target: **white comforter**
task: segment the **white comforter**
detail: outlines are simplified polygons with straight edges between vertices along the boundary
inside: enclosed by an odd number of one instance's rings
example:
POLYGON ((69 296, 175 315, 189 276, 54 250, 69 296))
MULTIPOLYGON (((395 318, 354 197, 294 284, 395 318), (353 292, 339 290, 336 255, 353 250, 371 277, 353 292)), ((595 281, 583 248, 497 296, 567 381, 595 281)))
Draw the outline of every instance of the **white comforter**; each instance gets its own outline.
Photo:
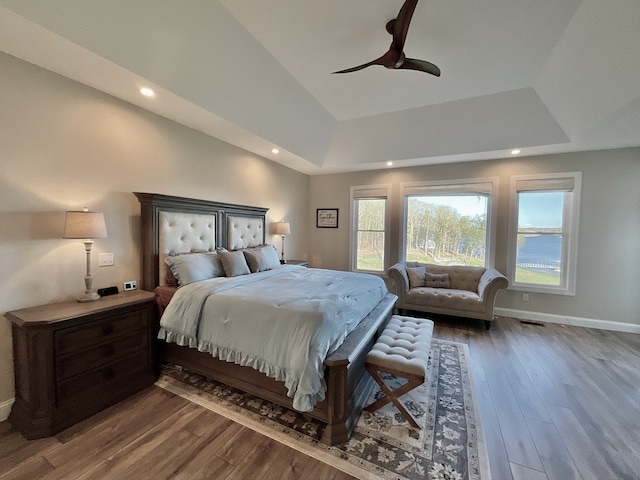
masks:
POLYGON ((178 289, 161 318, 159 338, 205 351, 224 360, 252 367, 279 381, 284 381, 289 397, 293 398, 293 407, 300 411, 311 411, 316 403, 324 399, 325 389, 323 362, 327 355, 337 348, 354 328, 379 302, 388 291, 382 279, 373 275, 283 265, 268 271, 230 278, 222 277, 194 283, 178 289))

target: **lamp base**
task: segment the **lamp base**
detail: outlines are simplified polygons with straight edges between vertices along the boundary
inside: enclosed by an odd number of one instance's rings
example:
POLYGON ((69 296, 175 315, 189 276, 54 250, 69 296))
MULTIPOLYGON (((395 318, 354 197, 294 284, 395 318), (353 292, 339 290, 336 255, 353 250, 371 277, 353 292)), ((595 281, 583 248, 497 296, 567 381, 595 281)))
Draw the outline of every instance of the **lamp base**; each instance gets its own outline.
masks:
POLYGON ((100 299, 101 297, 94 291, 87 291, 78 297, 77 301, 81 303, 96 301, 100 299))

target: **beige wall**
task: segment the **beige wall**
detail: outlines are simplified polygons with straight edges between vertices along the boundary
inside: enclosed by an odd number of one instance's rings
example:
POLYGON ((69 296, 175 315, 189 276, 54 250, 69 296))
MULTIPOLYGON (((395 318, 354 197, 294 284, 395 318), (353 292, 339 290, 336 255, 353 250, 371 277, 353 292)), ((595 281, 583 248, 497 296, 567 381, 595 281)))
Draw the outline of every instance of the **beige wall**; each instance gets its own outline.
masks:
POLYGON ((529 293, 529 302, 523 302, 522 292, 508 291, 500 292, 495 305, 504 308, 560 316, 640 325, 640 148, 544 156, 533 158, 526 158, 395 169, 310 177, 310 216, 314 217, 316 208, 339 208, 339 229, 316 229, 314 224, 310 225, 310 247, 312 265, 345 270, 349 268, 350 186, 389 183, 392 187, 390 203, 391 215, 391 265, 400 259, 400 234, 403 203, 400 187, 401 183, 408 182, 493 177, 499 178, 496 254, 496 268, 506 273, 507 251, 507 231, 510 176, 537 173, 579 171, 583 172, 577 280, 577 291, 574 297, 529 293))
MULTIPOLYGON (((85 207, 104 212, 109 238, 95 240, 92 266, 95 288, 118 284, 127 280, 140 280, 139 223, 139 204, 132 191, 152 192, 268 207, 268 221, 289 220, 293 231, 286 243, 287 257, 305 259, 308 229, 308 189, 309 177, 157 116, 67 79, 0 53, 0 263, 2 267, 0 278, 0 403, 13 398, 13 364, 9 322, 1 315, 10 310, 72 298, 84 290, 85 253, 82 242, 62 239, 65 211, 85 207), (97 264, 99 252, 114 252, 116 266, 99 268, 97 264)), ((268 240, 280 248, 279 236, 268 236, 268 240)))

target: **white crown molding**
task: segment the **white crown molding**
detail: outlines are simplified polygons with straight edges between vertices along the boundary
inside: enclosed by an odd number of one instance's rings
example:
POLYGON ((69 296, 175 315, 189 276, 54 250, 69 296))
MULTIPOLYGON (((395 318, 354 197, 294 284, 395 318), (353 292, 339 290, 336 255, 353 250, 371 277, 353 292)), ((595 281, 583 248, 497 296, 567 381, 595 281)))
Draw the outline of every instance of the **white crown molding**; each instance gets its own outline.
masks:
POLYGON ((512 317, 520 319, 582 327, 622 332, 631 333, 640 333, 640 325, 604 320, 581 317, 576 317, 535 312, 503 308, 495 308, 494 313, 499 316, 512 317))
POLYGON ((13 398, 6 401, 0 403, 0 422, 7 420, 9 416, 11 409, 12 406, 14 402, 13 398))

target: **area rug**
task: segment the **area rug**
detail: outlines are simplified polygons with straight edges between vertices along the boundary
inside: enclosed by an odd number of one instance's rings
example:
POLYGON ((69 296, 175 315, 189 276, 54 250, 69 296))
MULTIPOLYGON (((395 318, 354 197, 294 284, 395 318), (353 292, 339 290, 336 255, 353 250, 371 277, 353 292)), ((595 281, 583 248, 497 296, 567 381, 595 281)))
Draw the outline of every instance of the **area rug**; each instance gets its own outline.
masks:
MULTIPOLYGON (((422 426, 420 430, 411 427, 391 403, 373 413, 363 412, 350 441, 342 445, 330 447, 319 442, 323 432, 323 424, 303 414, 280 406, 174 366, 164 366, 157 385, 304 453, 361 479, 395 479, 490 480, 490 473, 488 459, 468 363, 469 355, 467 345, 433 339, 429 367, 429 381, 400 398, 422 426)), ((404 381, 388 374, 384 380, 394 388, 404 381)), ((369 404, 381 396, 378 389, 371 397, 369 404)))

